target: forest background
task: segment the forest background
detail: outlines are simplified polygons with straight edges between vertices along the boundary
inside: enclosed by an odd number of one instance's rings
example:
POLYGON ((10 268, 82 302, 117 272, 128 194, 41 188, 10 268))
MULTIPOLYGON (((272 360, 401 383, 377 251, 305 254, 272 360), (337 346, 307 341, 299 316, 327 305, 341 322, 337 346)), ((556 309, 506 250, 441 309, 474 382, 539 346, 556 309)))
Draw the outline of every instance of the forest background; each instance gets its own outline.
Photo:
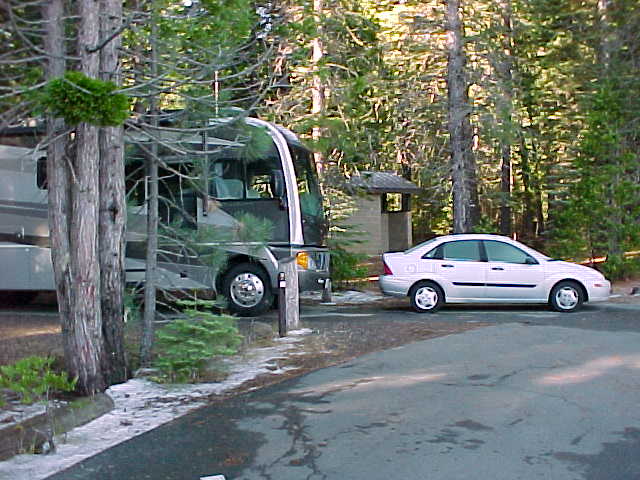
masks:
MULTIPOLYGON (((579 260, 604 256, 603 268, 612 279, 636 273, 639 261, 628 254, 640 248, 640 10, 635 0, 450 0, 444 1, 298 0, 258 2, 247 0, 48 0, 0 0, 0 130, 47 116, 47 132, 39 146, 46 148, 53 250, 61 318, 68 319, 67 332, 85 330, 94 340, 66 335, 68 363, 88 393, 126 377, 121 344, 122 278, 126 181, 121 127, 147 132, 160 131, 166 115, 187 131, 213 115, 228 115, 235 108, 281 124, 299 134, 314 151, 335 232, 350 203, 342 187, 355 172, 382 170, 395 172, 419 184, 423 193, 412 201, 414 240, 419 241, 441 233, 472 231, 490 232, 513 236, 552 255, 579 260)), ((148 157, 158 159, 158 151, 148 151, 148 157)))
POLYGON ((265 113, 303 134, 313 131, 326 166, 347 174, 359 170, 392 170, 416 182, 424 191, 413 203, 414 237, 417 241, 453 230, 454 218, 451 126, 452 108, 449 69, 455 55, 464 55, 463 82, 469 100, 458 115, 468 117, 467 139, 471 167, 464 180, 471 183, 471 202, 478 204, 462 231, 481 231, 514 236, 551 254, 576 259, 607 257, 606 273, 615 277, 628 275, 636 266, 622 254, 638 248, 640 231, 639 90, 640 9, 636 2, 623 0, 552 1, 538 0, 347 2, 317 2, 297 7, 303 25, 309 24, 308 39, 287 40, 278 66, 289 88, 270 96, 265 113), (452 48, 453 26, 452 3, 462 22, 462 52, 452 48), (325 104, 314 113, 308 93, 316 81, 324 91, 325 104), (322 54, 312 55, 318 43, 322 54))

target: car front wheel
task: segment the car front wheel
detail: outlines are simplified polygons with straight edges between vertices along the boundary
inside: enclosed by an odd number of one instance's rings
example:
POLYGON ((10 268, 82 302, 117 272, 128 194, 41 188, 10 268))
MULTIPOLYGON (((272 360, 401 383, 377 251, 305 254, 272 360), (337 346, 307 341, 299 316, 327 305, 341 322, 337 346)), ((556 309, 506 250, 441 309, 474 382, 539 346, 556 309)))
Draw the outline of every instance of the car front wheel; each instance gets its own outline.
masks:
POLYGON ((433 313, 439 310, 444 303, 444 294, 441 288, 436 284, 432 282, 421 282, 413 286, 409 294, 412 306, 415 311, 419 313, 433 313))
POLYGON ((226 273, 223 283, 223 293, 227 300, 228 304, 228 308, 231 312, 241 316, 257 316, 267 312, 273 303, 273 295, 267 275, 263 268, 257 265, 249 263, 244 263, 236 266, 226 273))
POLYGON ((550 296, 550 304, 553 309, 559 312, 564 312, 566 313, 578 310, 582 305, 585 299, 585 298, 582 288, 576 282, 570 281, 561 281, 553 287, 550 296))

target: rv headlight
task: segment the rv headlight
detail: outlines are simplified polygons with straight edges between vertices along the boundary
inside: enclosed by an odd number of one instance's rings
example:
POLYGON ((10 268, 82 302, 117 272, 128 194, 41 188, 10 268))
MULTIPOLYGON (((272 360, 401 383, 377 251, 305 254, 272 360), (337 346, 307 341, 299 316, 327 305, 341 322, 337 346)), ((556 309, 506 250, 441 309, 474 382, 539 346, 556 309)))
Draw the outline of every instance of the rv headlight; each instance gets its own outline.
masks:
POLYGON ((311 269, 315 268, 315 263, 308 252, 299 252, 296 257, 296 261, 297 265, 304 269, 311 269))

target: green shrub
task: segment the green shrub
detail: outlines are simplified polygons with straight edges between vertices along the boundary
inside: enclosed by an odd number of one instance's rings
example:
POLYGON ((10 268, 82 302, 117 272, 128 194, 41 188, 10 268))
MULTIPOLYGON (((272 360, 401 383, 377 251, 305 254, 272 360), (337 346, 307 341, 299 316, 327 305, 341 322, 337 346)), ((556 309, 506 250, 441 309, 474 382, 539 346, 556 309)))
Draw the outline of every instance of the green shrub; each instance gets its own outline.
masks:
POLYGON ((63 118, 68 124, 73 125, 85 122, 98 126, 120 126, 129 115, 129 99, 123 94, 116 93, 117 87, 114 83, 88 77, 78 71, 69 71, 62 77, 51 80, 37 96, 37 100, 42 109, 57 117, 63 118))
POLYGON ((624 258, 620 256, 610 256, 605 263, 602 264, 599 268, 606 277, 611 280, 619 280, 637 276, 640 272, 640 258, 624 258))
POLYGON ((339 288, 350 281, 361 280, 368 276, 368 268, 361 263, 368 258, 364 255, 350 252, 341 247, 334 247, 330 249, 331 267, 331 273, 332 283, 339 288))
POLYGON ((367 277, 368 273, 368 268, 362 264, 369 258, 365 254, 354 253, 347 250, 350 245, 354 245, 361 242, 356 238, 359 233, 344 229, 332 231, 328 243, 330 251, 330 268, 331 278, 333 285, 339 288, 347 282, 355 280, 361 280, 367 277))
POLYGON ((208 311, 199 310, 198 307, 211 308, 214 302, 201 300, 195 301, 182 301, 178 303, 187 308, 183 312, 186 317, 175 320, 157 331, 157 341, 158 357, 155 363, 167 380, 172 382, 193 381, 197 380, 206 362, 217 356, 235 354, 242 338, 237 329, 234 317, 223 315, 216 315, 208 311))
POLYGON ((0 366, 0 387, 5 388, 17 393, 20 397, 22 403, 27 404, 48 399, 51 393, 73 391, 78 379, 70 380, 66 373, 54 373, 51 368, 54 359, 50 357, 44 357, 32 356, 23 359, 11 365, 0 366))

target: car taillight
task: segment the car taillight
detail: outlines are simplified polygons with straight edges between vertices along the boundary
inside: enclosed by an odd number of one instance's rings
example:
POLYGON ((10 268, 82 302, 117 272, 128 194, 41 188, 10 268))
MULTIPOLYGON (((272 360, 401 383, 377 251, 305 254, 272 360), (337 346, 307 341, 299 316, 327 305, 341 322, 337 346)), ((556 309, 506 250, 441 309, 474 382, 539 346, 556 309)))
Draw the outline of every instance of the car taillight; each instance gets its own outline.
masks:
POLYGON ((383 263, 384 273, 386 275, 393 275, 393 273, 389 267, 383 259, 383 263))

